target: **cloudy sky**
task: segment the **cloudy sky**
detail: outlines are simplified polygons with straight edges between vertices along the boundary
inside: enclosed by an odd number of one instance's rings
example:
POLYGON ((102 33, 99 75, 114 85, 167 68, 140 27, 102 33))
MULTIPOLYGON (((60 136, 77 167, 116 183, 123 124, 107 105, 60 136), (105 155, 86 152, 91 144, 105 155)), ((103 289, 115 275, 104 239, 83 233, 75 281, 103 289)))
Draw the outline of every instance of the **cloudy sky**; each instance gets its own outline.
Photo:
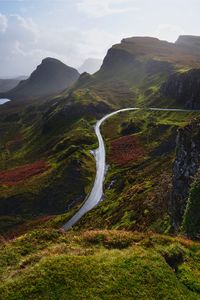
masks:
POLYGON ((155 36, 170 41, 175 41, 178 35, 183 34, 187 34, 200 35, 200 20, 199 16, 200 8, 200 0, 0 0, 0 78, 28 74, 36 67, 44 57, 50 56, 55 57, 72 66, 77 67, 88 57, 103 58, 107 50, 111 45, 120 42, 121 38, 132 36, 155 36))

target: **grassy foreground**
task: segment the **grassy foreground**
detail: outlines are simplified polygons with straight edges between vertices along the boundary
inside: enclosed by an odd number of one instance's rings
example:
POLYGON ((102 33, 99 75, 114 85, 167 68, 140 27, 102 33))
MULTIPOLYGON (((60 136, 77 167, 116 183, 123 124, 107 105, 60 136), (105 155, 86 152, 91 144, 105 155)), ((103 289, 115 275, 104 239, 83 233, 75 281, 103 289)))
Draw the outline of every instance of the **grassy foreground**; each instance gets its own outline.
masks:
POLYGON ((27 234, 11 241, 1 241, 0 250, 0 274, 1 279, 0 292, 0 299, 117 299, 200 299, 200 244, 183 239, 151 234, 142 234, 124 231, 101 231, 71 232, 65 233, 54 230, 38 230, 27 234))

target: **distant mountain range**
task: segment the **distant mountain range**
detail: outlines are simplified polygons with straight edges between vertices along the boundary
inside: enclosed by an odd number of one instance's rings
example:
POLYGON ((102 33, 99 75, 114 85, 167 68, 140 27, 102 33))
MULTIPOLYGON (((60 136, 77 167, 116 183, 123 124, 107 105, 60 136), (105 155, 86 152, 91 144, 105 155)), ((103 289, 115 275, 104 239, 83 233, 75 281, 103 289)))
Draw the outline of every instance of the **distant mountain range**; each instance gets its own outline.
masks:
POLYGON ((22 80, 28 79, 27 78, 27 76, 18 76, 20 77, 12 78, 0 79, 0 93, 9 91, 10 90, 17 86, 18 83, 22 80))
POLYGON ((77 80, 79 76, 79 72, 75 69, 66 65, 57 59, 48 57, 48 58, 43 59, 41 64, 34 70, 28 79, 20 81, 17 86, 12 89, 3 95, 2 96, 12 99, 22 99, 22 100, 26 99, 39 97, 44 96, 53 95, 60 92, 65 89, 73 85, 73 83, 77 80))
POLYGON ((102 60, 101 59, 91 58, 87 58, 89 59, 85 60, 83 64, 78 69, 79 72, 81 73, 88 72, 86 73, 92 74, 98 71, 100 68, 102 64, 102 60))

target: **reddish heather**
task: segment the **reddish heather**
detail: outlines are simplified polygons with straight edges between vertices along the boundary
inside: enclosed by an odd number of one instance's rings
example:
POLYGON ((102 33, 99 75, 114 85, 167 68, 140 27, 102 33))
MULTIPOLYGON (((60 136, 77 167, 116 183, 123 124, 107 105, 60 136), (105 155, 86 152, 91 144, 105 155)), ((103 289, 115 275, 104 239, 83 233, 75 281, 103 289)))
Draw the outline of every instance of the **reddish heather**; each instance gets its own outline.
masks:
POLYGON ((47 163, 41 160, 39 161, 37 161, 31 164, 28 164, 17 167, 14 169, 7 170, 5 171, 0 171, 0 185, 5 185, 10 186, 19 184, 33 176, 38 175, 44 172, 48 169, 48 167, 47 163))
POLYGON ((138 138, 134 136, 125 136, 111 142, 110 150, 109 153, 109 157, 108 157, 110 162, 113 163, 120 165, 124 165, 131 161, 136 160, 144 156, 144 151, 140 145, 138 138))

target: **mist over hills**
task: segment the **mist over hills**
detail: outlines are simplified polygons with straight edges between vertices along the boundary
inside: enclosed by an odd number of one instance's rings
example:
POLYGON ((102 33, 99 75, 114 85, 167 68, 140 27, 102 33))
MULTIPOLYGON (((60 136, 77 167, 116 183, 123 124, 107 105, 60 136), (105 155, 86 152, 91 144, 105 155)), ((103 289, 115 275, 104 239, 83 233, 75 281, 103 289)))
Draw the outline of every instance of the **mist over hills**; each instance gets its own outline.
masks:
POLYGON ((45 58, 37 68, 32 73, 28 79, 19 82, 19 83, 16 87, 5 94, 6 97, 13 99, 21 99, 34 98, 43 96, 54 95, 59 92, 71 86, 78 79, 79 75, 78 71, 75 69, 66 65, 60 61, 54 58, 45 58))
POLYGON ((87 76, 83 74, 80 78, 79 83, 75 86, 78 88, 90 88, 96 91, 99 96, 114 104, 118 104, 126 106, 129 103, 135 103, 139 92, 141 99, 145 97, 146 98, 145 102, 151 102, 159 96, 155 91, 156 90, 159 92, 162 85, 173 73, 185 71, 195 68, 199 68, 200 64, 199 37, 189 36, 182 36, 174 43, 170 43, 166 41, 162 41, 156 38, 148 37, 135 37, 123 39, 120 44, 113 45, 108 51, 103 61, 103 63, 99 71, 92 76, 87 76))
POLYGON ((100 69, 102 62, 102 60, 100 59, 92 58, 88 58, 88 59, 84 61, 84 62, 78 69, 79 72, 82 73, 86 72, 90 74, 92 74, 96 72, 100 69))
POLYGON ((20 81, 23 80, 27 79, 27 76, 18 76, 20 77, 12 78, 4 79, 0 79, 0 93, 9 91, 10 90, 17 86, 20 81))

